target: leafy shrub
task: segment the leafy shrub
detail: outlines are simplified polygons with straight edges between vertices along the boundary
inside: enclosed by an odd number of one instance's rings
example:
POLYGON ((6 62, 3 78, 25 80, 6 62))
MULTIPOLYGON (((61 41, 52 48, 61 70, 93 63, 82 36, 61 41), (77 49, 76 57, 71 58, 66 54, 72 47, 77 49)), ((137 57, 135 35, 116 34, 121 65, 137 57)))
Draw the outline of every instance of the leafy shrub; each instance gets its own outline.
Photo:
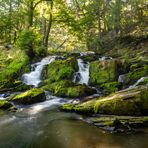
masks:
POLYGON ((33 54, 39 56, 45 56, 47 51, 46 52, 46 48, 43 47, 42 42, 42 36, 38 33, 37 32, 35 29, 29 29, 31 30, 26 30, 20 33, 19 37, 17 41, 17 46, 21 49, 25 51, 27 53, 29 53, 32 49, 33 54))

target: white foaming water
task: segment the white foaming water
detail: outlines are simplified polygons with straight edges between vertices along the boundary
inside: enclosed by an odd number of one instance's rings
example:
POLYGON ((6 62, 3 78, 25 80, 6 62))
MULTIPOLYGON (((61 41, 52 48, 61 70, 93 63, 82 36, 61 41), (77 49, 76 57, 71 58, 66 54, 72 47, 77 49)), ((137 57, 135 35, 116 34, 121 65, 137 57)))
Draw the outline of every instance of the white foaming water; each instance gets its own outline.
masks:
POLYGON ((56 56, 51 56, 44 58, 42 61, 32 65, 32 72, 24 74, 22 78, 24 83, 28 85, 32 85, 36 87, 38 86, 38 85, 41 81, 41 74, 43 69, 45 65, 49 64, 55 60, 56 56))
POLYGON ((28 114, 33 115, 38 113, 44 111, 54 108, 54 106, 60 105, 64 104, 68 102, 68 100, 58 97, 50 95, 45 96, 47 97, 47 101, 41 102, 42 103, 37 103, 32 105, 27 108, 21 109, 21 111, 26 112, 28 114))
POLYGON ((84 84, 88 85, 89 79, 89 63, 87 62, 85 62, 81 59, 77 59, 78 63, 79 71, 74 74, 73 82, 76 83, 76 82, 80 84, 84 84))
POLYGON ((130 88, 134 88, 135 87, 142 82, 146 81, 144 80, 148 78, 148 75, 147 77, 143 77, 139 79, 136 83, 128 87, 130 88))
POLYGON ((118 82, 123 83, 125 82, 125 74, 121 75, 120 75, 118 79, 118 82))
POLYGON ((101 61, 103 61, 108 59, 112 60, 114 58, 110 57, 108 57, 104 56, 98 59, 101 61))
POLYGON ((0 100, 5 100, 7 98, 4 98, 4 94, 0 94, 0 100))

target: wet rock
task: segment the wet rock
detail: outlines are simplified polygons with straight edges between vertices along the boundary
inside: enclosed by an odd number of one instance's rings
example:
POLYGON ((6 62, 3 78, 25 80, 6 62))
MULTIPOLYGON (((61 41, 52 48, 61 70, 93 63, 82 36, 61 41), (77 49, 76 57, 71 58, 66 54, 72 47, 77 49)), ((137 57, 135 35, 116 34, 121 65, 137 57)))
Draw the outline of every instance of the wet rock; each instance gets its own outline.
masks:
POLYGON ((141 86, 143 87, 138 87, 131 89, 124 90, 103 98, 93 99, 93 100, 78 104, 79 105, 72 105, 67 104, 62 107, 63 110, 70 111, 74 111, 80 113, 97 113, 101 114, 118 115, 148 115, 148 87, 147 87, 141 86))
POLYGON ((12 101, 18 104, 31 104, 41 102, 46 100, 45 92, 41 89, 35 88, 32 89, 23 93, 17 95, 11 98, 10 101, 12 101))
POLYGON ((12 107, 13 105, 7 101, 3 100, 0 100, 0 109, 2 109, 6 110, 12 107))
POLYGON ((95 61, 90 63, 90 79, 89 81, 90 85, 96 85, 105 83, 110 82, 116 81, 118 78, 118 69, 117 71, 118 61, 114 59, 113 60, 109 60, 95 61))
POLYGON ((102 115, 95 115, 92 117, 88 117, 85 119, 83 120, 94 125, 102 129, 112 133, 129 133, 127 134, 132 133, 139 132, 139 131, 141 127, 145 128, 143 127, 148 127, 148 117, 139 117, 123 116, 116 116, 110 115, 112 116, 102 115))
POLYGON ((85 85, 77 85, 73 83, 69 80, 62 80, 62 81, 51 83, 50 83, 44 87, 43 88, 43 89, 48 90, 52 92, 53 92, 54 95, 62 97, 75 98, 81 97, 89 95, 93 95, 91 94, 96 93, 96 90, 94 89, 92 89, 88 87, 85 85))

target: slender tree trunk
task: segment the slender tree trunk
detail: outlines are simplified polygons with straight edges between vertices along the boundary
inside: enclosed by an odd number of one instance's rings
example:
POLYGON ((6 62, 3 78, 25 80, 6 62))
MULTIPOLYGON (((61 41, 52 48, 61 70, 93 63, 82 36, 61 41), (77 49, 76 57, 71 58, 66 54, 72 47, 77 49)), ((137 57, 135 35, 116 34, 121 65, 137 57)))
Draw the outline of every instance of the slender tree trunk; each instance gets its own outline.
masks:
POLYGON ((12 44, 11 43, 11 39, 12 25, 12 0, 9 0, 9 32, 8 43, 12 44))
POLYGON ((33 3, 34 5, 33 0, 31 0, 30 3, 28 13, 29 13, 28 16, 28 29, 33 26, 33 22, 34 12, 34 8, 33 3))
POLYGON ((121 0, 116 0, 116 5, 115 18, 115 22, 114 26, 115 24, 115 30, 117 36, 120 30, 120 21, 121 7, 121 0))
POLYGON ((45 44, 44 44, 46 48, 48 47, 49 35, 51 30, 53 18, 52 13, 53 5, 53 1, 51 1, 50 4, 50 16, 48 24, 46 33, 45 38, 45 44))

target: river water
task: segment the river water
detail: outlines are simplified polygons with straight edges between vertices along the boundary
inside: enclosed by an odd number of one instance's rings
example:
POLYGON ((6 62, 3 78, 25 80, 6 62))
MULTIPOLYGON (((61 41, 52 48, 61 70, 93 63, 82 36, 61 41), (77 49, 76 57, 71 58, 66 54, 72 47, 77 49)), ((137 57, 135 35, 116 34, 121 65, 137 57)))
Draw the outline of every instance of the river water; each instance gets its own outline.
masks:
POLYGON ((127 135, 121 134, 113 134, 105 132, 94 126, 89 124, 82 121, 83 117, 79 115, 72 113, 68 113, 60 112, 57 108, 57 103, 51 105, 45 108, 41 108, 39 107, 41 103, 32 106, 28 106, 24 108, 20 108, 20 111, 16 113, 12 113, 0 112, 0 148, 147 148, 148 144, 148 129, 145 129, 145 133, 131 134, 127 135), (35 108, 33 106, 39 106, 35 108))
MULTIPOLYGON (((18 106, 18 112, 14 113, 12 112, 0 111, 0 148, 148 148, 148 129, 145 129, 144 132, 136 134, 113 134, 104 131, 98 128, 83 121, 84 116, 73 113, 68 113, 62 112, 58 109, 62 104, 67 103, 72 100, 66 100, 66 99, 53 96, 46 92, 47 101, 27 106, 18 106)), ((50 63, 54 61, 56 57, 49 57, 36 64, 36 66, 31 73, 25 74, 23 75, 23 79, 26 84, 32 85, 36 87, 41 81, 41 71, 45 65, 50 63)), ((86 77, 82 76, 83 80, 81 83, 88 84, 88 75, 89 71, 87 71, 89 66, 87 62, 83 64, 82 60, 78 60, 79 64, 79 73, 81 74, 85 73, 86 77), (83 72, 80 71, 82 69, 83 72)), ((3 95, 1 95, 1 99, 3 99, 3 95)))

